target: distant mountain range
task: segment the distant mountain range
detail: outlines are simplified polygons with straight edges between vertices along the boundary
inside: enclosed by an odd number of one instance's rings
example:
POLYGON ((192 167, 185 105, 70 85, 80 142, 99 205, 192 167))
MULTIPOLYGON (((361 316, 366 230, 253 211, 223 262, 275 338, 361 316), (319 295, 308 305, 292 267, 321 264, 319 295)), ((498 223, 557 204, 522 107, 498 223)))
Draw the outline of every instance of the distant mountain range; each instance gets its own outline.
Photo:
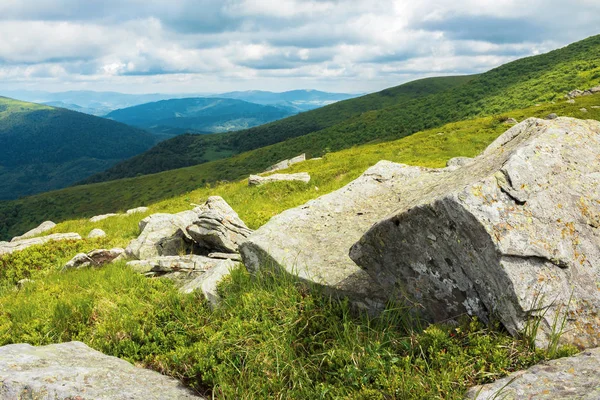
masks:
POLYGON ((230 98, 265 105, 273 105, 295 113, 314 109, 334 102, 359 96, 354 94, 329 93, 313 90, 296 90, 278 93, 263 91, 242 91, 219 94, 202 93, 172 94, 129 94, 113 92, 79 91, 55 92, 18 90, 2 90, 2 95, 24 101, 51 105, 98 116, 104 116, 112 111, 142 104, 164 100, 198 97, 230 98))
POLYGON ((120 161, 127 159, 148 149, 158 142, 158 138, 153 134, 110 120, 68 110, 0 97, 0 200, 10 199, 65 187, 98 172, 105 170, 120 161))
POLYGON ((262 105, 240 100, 224 98, 187 98, 179 99, 162 100, 113 111, 106 116, 106 118, 145 129, 151 132, 163 135, 178 135, 184 133, 209 133, 224 132, 245 129, 280 119, 295 114, 293 110, 267 105, 262 105))

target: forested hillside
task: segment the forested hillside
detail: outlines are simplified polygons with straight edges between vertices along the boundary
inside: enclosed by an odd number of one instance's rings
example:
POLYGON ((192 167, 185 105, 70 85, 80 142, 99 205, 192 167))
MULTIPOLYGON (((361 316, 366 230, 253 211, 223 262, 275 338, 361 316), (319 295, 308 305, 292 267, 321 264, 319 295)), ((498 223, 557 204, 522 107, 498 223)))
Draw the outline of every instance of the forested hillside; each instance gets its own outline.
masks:
POLYGON ((561 99, 567 91, 577 88, 583 89, 600 84, 600 34, 546 54, 525 58, 499 67, 481 75, 469 77, 436 78, 417 81, 371 95, 341 102, 277 122, 232 134, 178 138, 164 142, 151 150, 87 180, 88 183, 128 177, 196 164, 247 151, 301 136, 306 136, 281 154, 285 158, 299 151, 318 156, 327 150, 337 150, 374 140, 391 140, 450 122, 478 116, 492 115, 549 101, 561 99))
POLYGON ((144 131, 116 122, 73 111, 14 100, 0 97, 0 199, 10 199, 56 189, 68 186, 90 175, 110 167, 116 163, 140 153, 153 146, 157 141, 156 137, 144 131))

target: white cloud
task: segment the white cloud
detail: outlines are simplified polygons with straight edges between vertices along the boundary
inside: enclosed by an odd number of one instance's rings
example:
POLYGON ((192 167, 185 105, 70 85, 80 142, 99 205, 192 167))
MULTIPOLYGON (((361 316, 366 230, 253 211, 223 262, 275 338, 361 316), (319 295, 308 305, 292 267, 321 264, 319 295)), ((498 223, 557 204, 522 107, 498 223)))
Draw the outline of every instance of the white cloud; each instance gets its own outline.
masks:
POLYGON ((407 80, 432 75, 481 72, 516 58, 546 51, 599 32, 596 17, 600 11, 600 2, 593 0, 575 0, 568 3, 556 0, 533 0, 525 3, 514 0, 429 0, 409 2, 402 0, 277 0, 187 0, 171 1, 149 0, 106 0, 101 2, 77 0, 37 0, 33 2, 2 0, 0 7, 0 89, 28 85, 57 90, 66 84, 69 88, 106 89, 141 92, 147 91, 198 92, 255 89, 283 90, 308 87, 341 91, 372 91, 399 84, 407 80))

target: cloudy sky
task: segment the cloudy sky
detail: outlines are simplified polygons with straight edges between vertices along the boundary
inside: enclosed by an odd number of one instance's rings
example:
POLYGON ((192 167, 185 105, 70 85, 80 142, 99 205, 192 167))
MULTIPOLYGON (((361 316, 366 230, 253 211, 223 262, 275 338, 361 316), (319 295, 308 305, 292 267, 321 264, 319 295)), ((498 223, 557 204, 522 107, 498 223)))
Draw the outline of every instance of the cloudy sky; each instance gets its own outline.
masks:
POLYGON ((548 51, 599 33, 600 0, 211 0, 0 0, 0 89, 38 89, 54 91, 85 89, 130 92, 216 92, 257 89, 278 91, 307 88, 344 92, 371 92, 425 76, 474 73, 481 72, 515 59, 548 51))

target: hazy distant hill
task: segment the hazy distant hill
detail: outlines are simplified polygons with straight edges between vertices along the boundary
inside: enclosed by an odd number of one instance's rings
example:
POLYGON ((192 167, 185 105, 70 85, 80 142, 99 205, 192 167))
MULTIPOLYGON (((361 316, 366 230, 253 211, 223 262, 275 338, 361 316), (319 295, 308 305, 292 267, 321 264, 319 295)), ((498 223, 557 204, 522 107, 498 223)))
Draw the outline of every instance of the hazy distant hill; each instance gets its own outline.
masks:
POLYGON ((194 133, 207 133, 224 132, 245 129, 270 122, 294 114, 288 110, 272 106, 256 104, 240 100, 216 98, 186 98, 184 99, 173 99, 144 104, 114 111, 105 116, 107 118, 151 131, 155 133, 176 135, 187 132, 194 133))
POLYGON ((154 135, 120 123, 82 113, 0 97, 0 199, 11 199, 68 186, 95 173, 102 171, 118 162, 145 151, 158 141, 154 135))

